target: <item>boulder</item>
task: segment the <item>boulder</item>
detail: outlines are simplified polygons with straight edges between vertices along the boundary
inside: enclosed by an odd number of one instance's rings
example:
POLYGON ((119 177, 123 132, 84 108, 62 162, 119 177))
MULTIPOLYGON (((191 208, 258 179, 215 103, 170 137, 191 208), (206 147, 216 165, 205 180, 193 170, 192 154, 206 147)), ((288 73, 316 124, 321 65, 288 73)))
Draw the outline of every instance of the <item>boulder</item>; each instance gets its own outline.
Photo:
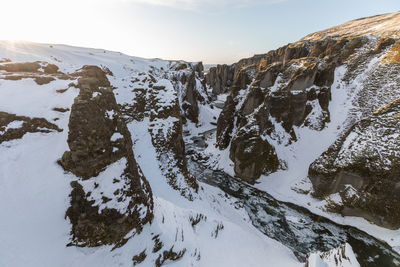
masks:
POLYGON ((259 178, 261 174, 266 174, 277 171, 279 163, 274 147, 260 137, 259 133, 255 132, 247 132, 245 128, 242 128, 235 136, 232 141, 230 152, 230 158, 234 163, 234 170, 236 175, 241 179, 252 184, 259 178))

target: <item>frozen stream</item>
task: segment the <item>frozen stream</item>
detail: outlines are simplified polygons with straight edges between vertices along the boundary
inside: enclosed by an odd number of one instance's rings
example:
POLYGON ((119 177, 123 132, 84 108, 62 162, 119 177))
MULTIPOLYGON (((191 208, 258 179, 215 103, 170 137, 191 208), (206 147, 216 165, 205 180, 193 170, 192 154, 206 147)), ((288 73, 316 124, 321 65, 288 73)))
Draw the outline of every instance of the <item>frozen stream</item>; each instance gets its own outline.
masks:
POLYGON ((203 142, 197 137, 194 142, 186 145, 188 164, 193 174, 200 181, 219 188, 229 195, 237 199, 236 205, 242 207, 248 212, 254 226, 267 236, 280 242, 292 250, 296 256, 301 261, 305 261, 307 253, 315 251, 326 251, 338 247, 342 244, 347 242, 351 245, 361 266, 366 266, 370 267, 374 266, 381 267, 400 266, 400 255, 393 250, 389 245, 354 227, 337 224, 326 218, 314 214, 305 208, 291 203, 283 202, 277 200, 267 193, 259 190, 239 180, 232 177, 224 172, 211 170, 206 167, 197 161, 193 161, 191 156, 197 150, 202 148, 203 142))

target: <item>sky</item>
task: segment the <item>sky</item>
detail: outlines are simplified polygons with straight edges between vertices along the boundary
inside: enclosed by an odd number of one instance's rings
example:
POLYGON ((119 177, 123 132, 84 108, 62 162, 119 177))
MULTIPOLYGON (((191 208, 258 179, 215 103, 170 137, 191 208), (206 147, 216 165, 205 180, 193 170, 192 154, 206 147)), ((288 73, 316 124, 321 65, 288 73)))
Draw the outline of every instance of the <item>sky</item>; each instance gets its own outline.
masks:
POLYGON ((400 0, 222 0, 0 0, 1 11, 0 20, 0 40, 24 40, 43 43, 64 44, 105 49, 122 52, 134 56, 149 58, 178 59, 190 61, 202 61, 206 64, 226 63, 230 64, 243 58, 266 52, 299 39, 307 34, 334 26, 353 19, 400 10, 400 0))

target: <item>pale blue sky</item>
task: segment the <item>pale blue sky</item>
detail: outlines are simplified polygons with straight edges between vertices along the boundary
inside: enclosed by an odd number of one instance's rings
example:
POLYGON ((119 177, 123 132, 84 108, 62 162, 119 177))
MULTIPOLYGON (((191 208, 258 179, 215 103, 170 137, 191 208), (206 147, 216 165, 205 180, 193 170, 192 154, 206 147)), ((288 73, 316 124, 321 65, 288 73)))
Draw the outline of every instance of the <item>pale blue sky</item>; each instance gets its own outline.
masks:
POLYGON ((309 33, 337 25, 352 19, 400 10, 400 0, 337 0, 333 1, 323 0, 34 0, 2 0, 2 7, 0 39, 26 40, 49 43, 59 43, 116 50, 135 56, 171 59, 182 59, 190 61, 202 61, 206 63, 232 63, 242 58, 269 51, 290 42, 294 42, 309 33))

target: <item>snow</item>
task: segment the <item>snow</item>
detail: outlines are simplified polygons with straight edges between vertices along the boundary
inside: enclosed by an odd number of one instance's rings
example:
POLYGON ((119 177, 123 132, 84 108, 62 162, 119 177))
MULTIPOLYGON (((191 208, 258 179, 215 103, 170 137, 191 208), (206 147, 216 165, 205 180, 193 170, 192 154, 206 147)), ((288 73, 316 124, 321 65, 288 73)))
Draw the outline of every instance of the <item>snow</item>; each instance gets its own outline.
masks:
MULTIPOLYGON (((16 81, 8 80, 0 80, 0 90, 1 94, 0 101, 0 107, 1 111, 10 113, 22 116, 44 118, 50 121, 57 117, 59 118, 65 116, 66 113, 61 114, 56 111, 51 110, 56 107, 61 108, 69 107, 71 102, 75 97, 78 91, 79 90, 73 87, 67 88, 71 80, 56 80, 47 84, 39 86, 30 78, 16 81), (57 93, 55 90, 69 88, 63 93, 57 93)), ((60 122, 56 122, 57 125, 60 122)))
MULTIPOLYGON (((68 148, 67 142, 68 130, 61 132, 25 134, 21 140, 14 140, 0 144, 0 197, 0 208, 2 215, 0 226, 2 233, 0 240, 0 266, 70 266, 79 253, 76 248, 69 248, 65 246, 69 241, 69 223, 64 218, 68 205, 69 183, 74 178, 65 173, 56 162, 68 148)), ((54 113, 51 109, 54 103, 70 106, 77 95, 77 91, 71 88, 63 94, 57 95, 53 90, 63 88, 67 81, 55 81, 49 85, 38 86, 29 79, 14 82, 1 80, 0 93, 0 110, 20 115, 53 118, 54 113), (45 99, 36 96, 31 92, 36 92, 45 99), (10 90, 14 90, 15 94, 10 90)), ((62 128, 67 129, 69 112, 65 112, 56 123, 62 128)))
POLYGON ((20 121, 16 120, 14 121, 13 121, 6 125, 5 129, 4 130, 5 133, 8 129, 16 129, 21 128, 24 122, 25 121, 20 121))
POLYGON ((107 110, 106 112, 106 116, 111 119, 114 118, 115 112, 114 110, 107 110))
POLYGON ((114 194, 115 190, 122 188, 120 184, 120 178, 124 171, 126 167, 127 160, 123 158, 118 161, 108 166, 108 168, 102 172, 94 179, 90 179, 79 181, 86 193, 91 192, 90 196, 88 199, 89 201, 93 200, 94 201, 93 205, 99 207, 99 213, 105 208, 113 208, 117 210, 122 214, 129 211, 128 206, 130 202, 131 197, 126 198, 122 201, 118 201, 118 198, 114 194), (103 203, 102 197, 106 197, 110 200, 105 203, 103 203))
POLYGON ((329 265, 317 254, 311 254, 309 258, 309 267, 328 267, 329 265))
MULTIPOLYGON (((141 234, 129 233, 133 236, 123 247, 112 250, 111 245, 91 248, 66 247, 70 240, 70 223, 64 216, 69 204, 70 182, 79 179, 63 169, 56 163, 67 149, 69 111, 63 113, 52 111, 54 107, 70 108, 79 92, 77 88, 67 86, 72 80, 56 80, 44 85, 37 85, 31 78, 16 81, 0 80, 0 110, 23 116, 45 118, 57 124, 64 131, 48 133, 27 133, 20 139, 0 143, 0 208, 2 212, 0 246, 0 266, 14 267, 27 266, 39 267, 68 266, 132 266, 132 256, 146 250, 147 258, 140 266, 153 266, 158 254, 152 253, 154 235, 159 234, 165 251, 174 246, 174 251, 186 250, 184 257, 177 261, 168 262, 168 266, 184 267, 193 266, 230 266, 265 266, 266 261, 273 266, 302 266, 289 249, 259 232, 251 223, 244 208, 234 208, 235 199, 227 198, 219 189, 201 183, 199 195, 194 201, 189 201, 168 185, 161 171, 149 131, 150 122, 148 117, 141 121, 133 121, 127 124, 133 140, 135 157, 152 188, 155 207, 155 218, 151 225, 145 225, 141 234), (193 226, 190 219, 202 214, 207 218, 193 226), (63 94, 55 90, 69 88, 63 94)), ((153 69, 168 69, 171 63, 167 61, 141 59, 99 49, 89 49, 66 46, 29 43, 12 43, 1 41, 0 46, 0 57, 6 57, 14 61, 45 61, 58 65, 61 71, 72 72, 86 64, 93 64, 109 68, 114 76, 107 76, 116 88, 115 93, 118 103, 132 102, 131 78, 153 69)), ((119 185, 113 183, 114 178, 120 176, 126 164, 124 158, 107 167, 95 180, 100 183, 97 189, 92 180, 80 181, 85 191, 92 192, 90 198, 103 209, 110 206, 124 212, 128 199, 118 203, 113 198, 114 189, 119 185), (105 203, 100 202, 103 196, 113 199, 105 203)), ((165 86, 157 101, 167 106, 178 98, 170 81, 159 79, 155 86, 165 86)), ((206 106, 200 106, 200 130, 216 127, 206 123, 218 115, 219 109, 212 109, 206 106)), ((115 132, 110 140, 116 140, 122 136, 115 132)), ((105 114, 110 118, 115 115, 111 110, 105 114)), ((148 83, 144 83, 144 88, 149 91, 148 83)), ((197 130, 192 124, 192 132, 197 130)), ((157 127, 163 127, 156 121, 157 127)), ((9 127, 19 126, 15 123, 9 127)))
POLYGON ((111 137, 110 141, 111 139, 111 141, 115 141, 119 139, 123 138, 123 135, 118 132, 115 132, 111 137))
MULTIPOLYGON (((357 119, 362 115, 354 108, 356 98, 368 76, 373 70, 379 66, 379 58, 375 56, 367 65, 363 71, 348 85, 343 79, 347 70, 345 64, 336 68, 334 82, 331 87, 332 99, 329 105, 329 111, 331 115, 331 120, 322 131, 317 131, 312 128, 304 127, 294 127, 295 133, 299 141, 289 144, 285 141, 290 137, 283 128, 279 124, 272 120, 275 126, 275 133, 268 137, 268 141, 275 146, 278 157, 287 163, 287 168, 278 171, 267 176, 262 176, 254 187, 267 192, 279 200, 291 202, 305 207, 314 213, 328 218, 340 224, 355 226, 360 229, 377 238, 385 241, 400 252, 400 230, 391 230, 374 225, 362 218, 349 216, 343 217, 338 214, 326 212, 325 208, 326 200, 321 201, 312 197, 310 193, 298 193, 296 189, 300 189, 304 192, 312 192, 312 187, 311 182, 307 179, 309 165, 318 157, 357 119)), ((352 144, 354 136, 352 134, 346 139, 345 146, 352 144)), ((341 199, 339 195, 329 197, 337 200, 340 204, 341 199)), ((232 168, 224 168, 228 173, 233 174, 232 168)))
POLYGON ((171 62, 157 59, 146 59, 129 56, 119 52, 107 51, 108 50, 77 47, 57 44, 44 44, 22 41, 15 42, 9 41, 0 41, 0 53, 1 57, 6 57, 16 62, 38 61, 39 60, 54 64, 60 67, 60 71, 71 73, 85 65, 90 65, 105 66, 115 75, 121 77, 132 71, 141 72, 147 72, 151 70, 151 66, 159 68, 164 67, 166 70, 171 62))
POLYGON ((99 92, 95 92, 92 94, 92 98, 96 98, 98 96, 102 94, 99 92))
POLYGON ((327 252, 322 252, 324 253, 319 252, 311 253, 308 259, 308 267, 361 267, 357 260, 351 246, 347 243, 346 243, 340 247, 327 252))
POLYGON ((211 109, 211 106, 206 104, 207 105, 200 104, 199 107, 199 114, 198 121, 200 121, 196 125, 190 121, 189 120, 185 126, 184 125, 184 130, 189 131, 191 137, 192 136, 197 136, 202 133, 212 130, 216 128, 217 118, 218 120, 219 115, 222 110, 215 107, 211 109))
POLYGON ((373 16, 360 19, 352 20, 335 27, 331 28, 318 32, 310 34, 300 40, 300 41, 307 40, 314 40, 321 39, 329 37, 339 37, 355 36, 370 35, 384 37, 399 38, 400 36, 398 29, 400 24, 400 12, 394 12, 377 16, 373 16))
POLYGON ((163 89, 153 89, 155 90, 159 90, 156 95, 157 101, 158 104, 164 107, 168 107, 173 106, 175 102, 177 99, 177 93, 174 89, 173 85, 172 84, 169 80, 165 79, 162 79, 153 85, 153 87, 160 87, 163 89))
MULTIPOLYGON (((328 218, 340 224, 354 226, 377 238, 385 241, 400 252, 400 230, 390 230, 374 225, 362 218, 349 216, 343 217, 339 214, 326 212, 327 200, 319 200, 312 197, 312 185, 308 177, 308 167, 340 136, 356 121, 362 116, 357 102, 359 95, 369 81, 373 72, 380 67, 380 57, 374 57, 364 66, 359 66, 361 72, 347 83, 345 77, 348 71, 346 65, 338 66, 335 71, 334 82, 331 87, 332 99, 329 104, 330 120, 321 131, 316 131, 320 126, 320 118, 323 114, 319 104, 315 101, 309 101, 313 109, 306 119, 310 124, 306 127, 293 127, 298 141, 290 143, 291 137, 282 126, 273 118, 268 119, 274 124, 274 131, 269 135, 261 136, 275 147, 277 155, 283 165, 282 169, 267 176, 261 176, 254 186, 259 189, 267 192, 278 200, 290 202, 305 207, 314 213, 328 218)), ((206 140, 208 145, 204 150, 204 154, 210 157, 209 162, 211 167, 222 170, 234 177, 233 163, 229 158, 230 147, 222 151, 215 147, 215 133, 211 138, 206 140)), ((377 109, 384 100, 393 100, 397 95, 380 95, 393 89, 394 85, 389 79, 387 83, 380 83, 377 92, 377 98, 385 99, 377 102, 371 96, 371 103, 375 103, 377 109)), ((274 91, 279 89, 282 85, 283 77, 279 76, 270 90, 274 91)), ((343 150, 354 143, 356 137, 352 134, 346 140, 343 150)), ((382 140, 386 146, 390 145, 392 140, 399 137, 394 134, 387 137, 387 140, 382 140)), ((339 194, 329 196, 330 201, 341 203, 341 198, 339 194)), ((362 143, 368 146, 371 140, 381 140, 380 137, 374 137, 362 143)), ((343 153, 343 159, 348 159, 349 155, 343 153)), ((347 193, 352 194, 353 192, 350 187, 347 193)), ((377 151, 382 150, 378 146, 377 151)), ((240 108, 240 103, 236 108, 240 108)))

